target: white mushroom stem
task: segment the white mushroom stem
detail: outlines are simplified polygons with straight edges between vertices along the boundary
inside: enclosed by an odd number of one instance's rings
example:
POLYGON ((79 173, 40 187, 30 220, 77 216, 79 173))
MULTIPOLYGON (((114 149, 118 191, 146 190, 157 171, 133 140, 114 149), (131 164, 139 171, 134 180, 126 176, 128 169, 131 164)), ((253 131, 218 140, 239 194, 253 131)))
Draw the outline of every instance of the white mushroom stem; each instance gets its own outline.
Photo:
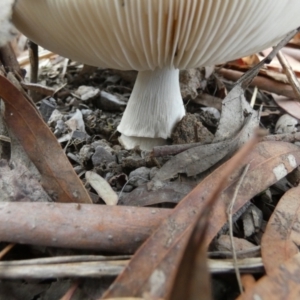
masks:
POLYGON ((157 145, 165 144, 168 137, 170 137, 176 123, 180 121, 185 114, 185 111, 180 91, 179 78, 179 70, 172 68, 165 68, 152 71, 142 71, 138 73, 137 79, 127 106, 120 124, 117 130, 122 133, 120 140, 124 147, 128 149, 132 148, 138 144, 142 150, 150 150, 157 145))

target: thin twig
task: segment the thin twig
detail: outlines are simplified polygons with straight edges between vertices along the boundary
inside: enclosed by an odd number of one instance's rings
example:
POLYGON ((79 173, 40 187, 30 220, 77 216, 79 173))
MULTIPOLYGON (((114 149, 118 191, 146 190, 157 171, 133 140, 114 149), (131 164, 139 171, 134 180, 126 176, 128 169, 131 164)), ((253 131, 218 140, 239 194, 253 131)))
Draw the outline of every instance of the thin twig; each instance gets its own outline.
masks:
POLYGON ((252 98, 251 96, 250 106, 253 108, 255 104, 257 99, 258 89, 259 88, 255 87, 253 93, 252 98))
POLYGON ((297 101, 300 102, 300 84, 298 79, 290 65, 288 61, 284 55, 280 50, 277 55, 277 57, 290 83, 294 91, 297 96, 297 101))
POLYGON ((239 180, 235 189, 233 197, 228 207, 227 213, 228 215, 229 229, 230 237, 232 248, 233 257, 236 275, 240 291, 241 295, 243 293, 243 289, 241 279, 239 268, 238 266, 237 255, 234 243, 233 236, 233 223, 232 219, 233 215, 233 207, 235 203, 237 196, 237 195, 246 175, 251 164, 247 164, 239 180))
POLYGON ((17 244, 13 243, 11 243, 5 247, 0 253, 0 259, 2 259, 13 247, 17 244))

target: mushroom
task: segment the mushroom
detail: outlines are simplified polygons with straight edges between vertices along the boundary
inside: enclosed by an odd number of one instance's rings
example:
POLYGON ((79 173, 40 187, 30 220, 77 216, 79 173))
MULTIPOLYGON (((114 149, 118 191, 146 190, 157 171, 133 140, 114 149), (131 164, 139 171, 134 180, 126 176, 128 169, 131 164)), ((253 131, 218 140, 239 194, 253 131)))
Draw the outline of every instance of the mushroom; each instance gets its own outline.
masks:
POLYGON ((138 145, 143 149, 151 149, 154 145, 165 144, 175 125, 185 114, 179 83, 179 70, 216 64, 254 53, 277 43, 286 33, 300 25, 299 16, 300 4, 298 0, 138 0, 18 0, 14 8, 13 22, 19 30, 36 43, 56 53, 90 65, 123 70, 138 70, 138 76, 126 109, 117 130, 121 133, 120 141, 127 149, 138 145))

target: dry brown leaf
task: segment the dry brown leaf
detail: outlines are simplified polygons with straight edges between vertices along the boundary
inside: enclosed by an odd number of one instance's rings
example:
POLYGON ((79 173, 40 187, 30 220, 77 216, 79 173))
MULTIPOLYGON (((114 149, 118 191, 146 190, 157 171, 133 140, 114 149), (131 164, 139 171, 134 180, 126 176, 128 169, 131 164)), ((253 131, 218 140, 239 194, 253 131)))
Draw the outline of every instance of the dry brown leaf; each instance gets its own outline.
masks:
POLYGON ((262 256, 265 268, 268 275, 275 268, 299 252, 300 238, 300 234, 299 230, 300 226, 300 186, 293 188, 286 192, 277 205, 269 221, 262 239, 262 256))
POLYGON ((132 206, 145 206, 158 204, 165 203, 177 203, 189 193, 194 188, 196 184, 192 183, 179 182, 166 182, 162 183, 163 187, 156 190, 148 190, 147 185, 143 185, 138 187, 124 197, 121 201, 123 205, 132 206))
MULTIPOLYGON (((182 248, 192 229, 192 225, 196 217, 198 212, 206 206, 206 202, 215 188, 226 167, 232 162, 229 160, 206 178, 189 194, 178 204, 171 215, 162 222, 160 227, 155 232, 139 250, 131 261, 128 268, 120 275, 106 296, 127 295, 131 295, 138 296, 144 291, 148 289, 151 282, 151 276, 158 270, 165 274, 164 279, 167 285, 168 274, 173 274, 182 248)), ((214 206, 211 212, 210 219, 213 220, 209 225, 206 240, 207 246, 227 221, 226 209, 230 202, 244 165, 250 163, 250 167, 240 188, 233 211, 235 213, 248 201, 254 196, 276 182, 294 169, 300 162, 300 151, 298 147, 289 143, 271 142, 261 142, 251 154, 246 157, 241 165, 230 177, 226 187, 214 206)))
POLYGON ((5 102, 5 107, 4 118, 7 125, 18 139, 29 157, 35 165, 41 174, 42 178, 42 185, 54 201, 61 202, 71 202, 92 203, 91 199, 65 155, 61 147, 48 127, 44 122, 34 107, 12 83, 0 73, 0 96, 5 102))
POLYGON ((299 279, 300 261, 300 254, 297 254, 290 259, 271 271, 268 275, 261 278, 251 289, 247 289, 245 293, 238 298, 238 300, 268 299, 277 300, 294 300, 299 299, 300 291, 299 279))
POLYGON ((216 198, 209 202, 200 215, 196 225, 188 241, 187 245, 177 269, 176 269, 173 283, 170 291, 168 291, 166 299, 171 300, 212 300, 211 292, 210 277, 207 264, 207 251, 205 243, 205 236, 209 219, 209 213, 216 198))
POLYGON ((288 98, 284 96, 280 96, 273 93, 272 94, 272 95, 275 101, 279 107, 280 107, 292 116, 296 118, 300 119, 300 102, 296 101, 298 100, 288 98))

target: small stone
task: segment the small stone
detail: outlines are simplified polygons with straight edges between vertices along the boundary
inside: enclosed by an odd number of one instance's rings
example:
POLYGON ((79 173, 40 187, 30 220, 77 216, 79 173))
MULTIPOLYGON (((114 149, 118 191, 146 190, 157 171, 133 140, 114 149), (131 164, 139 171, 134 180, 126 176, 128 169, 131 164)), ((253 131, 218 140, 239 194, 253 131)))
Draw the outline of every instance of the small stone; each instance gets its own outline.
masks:
POLYGON ((51 116, 53 112, 56 108, 56 104, 54 99, 52 98, 48 98, 50 99, 43 99, 41 102, 41 106, 40 104, 39 110, 45 122, 47 122, 51 116))
POLYGON ((129 175, 130 184, 136 187, 137 187, 148 182, 149 181, 150 169, 145 167, 141 167, 131 172, 129 175))
POLYGON ((299 123, 297 119, 287 114, 283 114, 278 120, 275 127, 275 133, 277 134, 290 133, 294 133, 298 131, 297 126, 299 126, 299 123))
POLYGON ((132 191, 134 188, 132 185, 128 184, 123 188, 123 191, 122 192, 128 193, 132 191))
POLYGON ((103 164, 105 164, 116 161, 115 155, 113 155, 105 149, 105 148, 101 146, 97 146, 95 150, 95 152, 92 156, 92 161, 94 166, 99 166, 103 164))

